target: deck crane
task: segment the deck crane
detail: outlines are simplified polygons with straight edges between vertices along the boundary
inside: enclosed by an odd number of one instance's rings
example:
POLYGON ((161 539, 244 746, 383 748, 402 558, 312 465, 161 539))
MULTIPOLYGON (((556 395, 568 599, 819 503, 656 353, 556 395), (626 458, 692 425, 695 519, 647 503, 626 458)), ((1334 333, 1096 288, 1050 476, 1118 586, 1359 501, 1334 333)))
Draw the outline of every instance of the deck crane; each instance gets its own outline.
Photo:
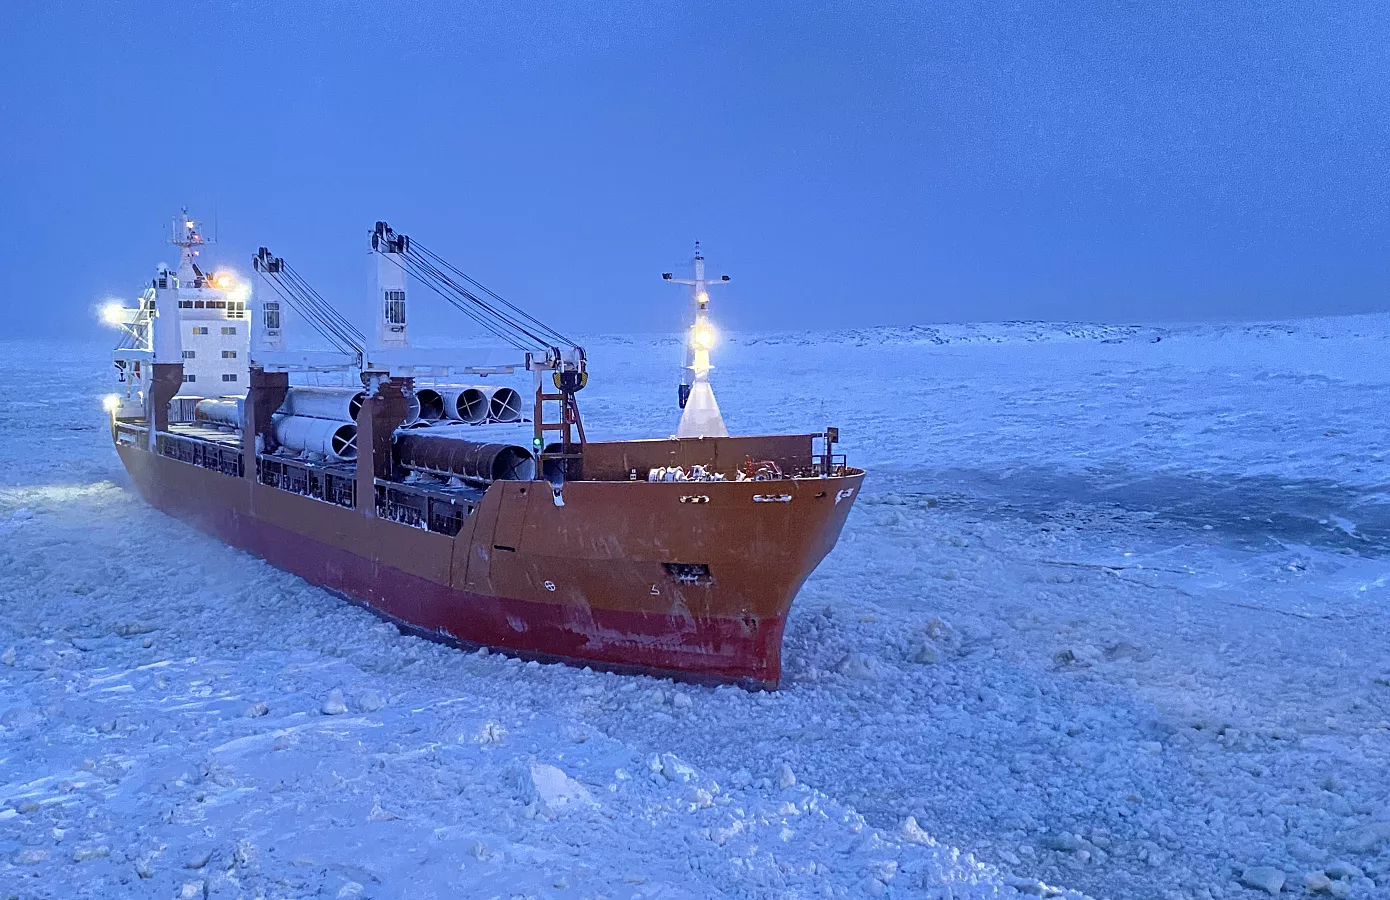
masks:
POLYGON ((279 442, 272 422, 289 394, 289 373, 353 373, 362 367, 366 338, 281 257, 275 256, 265 247, 260 247, 251 262, 256 275, 255 300, 250 304, 251 332, 248 366, 248 392, 243 407, 244 452, 251 458, 279 442), (331 350, 290 350, 286 348, 285 321, 286 306, 304 320, 335 349, 331 350))
POLYGON ((386 222, 377 222, 371 234, 371 251, 375 259, 372 299, 376 338, 367 348, 364 372, 380 372, 393 377, 428 375, 511 373, 521 368, 534 374, 533 449, 543 469, 557 483, 576 474, 585 436, 575 394, 587 384, 586 354, 583 347, 485 286, 409 236, 395 232, 386 222), (409 347, 405 281, 407 273, 505 345, 507 349, 439 350, 409 347), (548 403, 559 404, 554 420, 546 419, 548 403), (559 432, 560 441, 548 444, 546 432, 559 432))
POLYGON ((272 255, 266 247, 260 247, 251 264, 258 277, 257 300, 252 309, 251 364, 269 372, 319 372, 360 370, 364 362, 367 338, 326 300, 282 258, 272 255), (334 351, 286 351, 284 335, 284 309, 282 303, 288 306, 334 347, 334 351))

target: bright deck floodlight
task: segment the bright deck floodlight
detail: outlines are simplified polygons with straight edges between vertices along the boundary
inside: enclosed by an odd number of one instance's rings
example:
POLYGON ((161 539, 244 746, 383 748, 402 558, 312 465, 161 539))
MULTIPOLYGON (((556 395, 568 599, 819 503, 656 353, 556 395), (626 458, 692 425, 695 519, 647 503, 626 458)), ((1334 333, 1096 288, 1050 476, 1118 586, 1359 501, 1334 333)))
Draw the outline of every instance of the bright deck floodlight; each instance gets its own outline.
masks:
POLYGON ((119 302, 111 302, 102 306, 100 313, 101 318, 104 323, 113 327, 127 327, 134 324, 138 313, 138 309, 127 307, 119 302))

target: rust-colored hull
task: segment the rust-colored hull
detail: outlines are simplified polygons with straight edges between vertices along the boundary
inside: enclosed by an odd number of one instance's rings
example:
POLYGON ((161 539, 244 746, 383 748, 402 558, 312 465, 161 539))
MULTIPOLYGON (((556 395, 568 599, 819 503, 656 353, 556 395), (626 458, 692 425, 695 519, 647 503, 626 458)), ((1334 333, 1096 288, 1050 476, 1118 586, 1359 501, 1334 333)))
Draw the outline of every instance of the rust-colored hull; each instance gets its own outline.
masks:
POLYGON ((151 504, 309 581, 431 635, 462 643, 484 645, 528 656, 695 679, 772 687, 779 681, 782 632, 792 600, 807 576, 837 541, 863 474, 760 482, 573 481, 565 486, 563 506, 557 506, 545 482, 499 482, 492 485, 456 537, 433 533, 169 458, 129 444, 116 445, 136 488, 151 504), (706 583, 682 583, 663 564, 704 564, 713 577, 706 583))

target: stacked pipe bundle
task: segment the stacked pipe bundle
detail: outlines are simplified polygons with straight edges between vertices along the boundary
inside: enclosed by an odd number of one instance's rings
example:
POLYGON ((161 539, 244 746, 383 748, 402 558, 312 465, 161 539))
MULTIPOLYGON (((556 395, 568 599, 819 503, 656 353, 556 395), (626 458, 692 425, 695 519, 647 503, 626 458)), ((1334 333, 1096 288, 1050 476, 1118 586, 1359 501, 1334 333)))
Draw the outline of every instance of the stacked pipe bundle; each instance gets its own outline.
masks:
POLYGON ((448 420, 470 424, 483 424, 489 422, 514 423, 522 420, 523 405, 521 396, 514 388, 503 386, 457 385, 441 386, 417 389, 416 396, 421 408, 420 418, 426 421, 448 420))
MULTIPOLYGON (((366 398, 365 391, 347 387, 291 386, 284 402, 273 420, 275 438, 283 446, 293 450, 318 454, 340 461, 354 461, 357 457, 357 427, 355 422, 366 398)), ((406 425, 419 420, 420 403, 413 393, 408 395, 409 405, 406 418, 406 425)))
MULTIPOLYGON (((339 461, 352 461, 356 459, 356 426, 352 422, 330 418, 296 414, 277 414, 273 421, 274 433, 279 444, 296 451, 317 453, 339 461)), ((244 397, 199 400, 195 409, 196 420, 200 423, 244 429, 244 397)), ((317 408, 311 403, 308 408, 317 408)))
POLYGON ((400 465, 410 470, 436 475, 456 476, 469 481, 489 483, 499 480, 534 480, 536 472, 535 459, 527 449, 512 445, 476 442, 419 431, 401 431, 395 435, 395 448, 400 465))

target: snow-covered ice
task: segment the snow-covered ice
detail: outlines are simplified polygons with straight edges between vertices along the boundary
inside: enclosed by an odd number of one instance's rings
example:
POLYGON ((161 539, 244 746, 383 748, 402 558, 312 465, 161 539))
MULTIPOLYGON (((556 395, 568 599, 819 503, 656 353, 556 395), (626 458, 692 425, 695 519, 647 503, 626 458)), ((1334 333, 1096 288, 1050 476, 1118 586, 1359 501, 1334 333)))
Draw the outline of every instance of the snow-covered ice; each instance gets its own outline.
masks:
MULTIPOLYGON (((82 344, 0 344, 10 391, 0 409, 0 897, 994 897, 1050 895, 1112 897, 1390 896, 1390 506, 1384 397, 1390 386, 1390 317, 1146 328, 1016 324, 730 336, 714 353, 716 393, 731 433, 840 426, 846 452, 871 473, 840 544, 802 590, 787 630, 784 689, 764 694, 520 662, 498 654, 466 653, 407 636, 364 612, 147 508, 129 490, 104 426, 107 348, 82 344)), ((669 434, 674 428, 675 341, 624 336, 590 343, 593 379, 581 398, 590 435, 625 438, 669 434)))

